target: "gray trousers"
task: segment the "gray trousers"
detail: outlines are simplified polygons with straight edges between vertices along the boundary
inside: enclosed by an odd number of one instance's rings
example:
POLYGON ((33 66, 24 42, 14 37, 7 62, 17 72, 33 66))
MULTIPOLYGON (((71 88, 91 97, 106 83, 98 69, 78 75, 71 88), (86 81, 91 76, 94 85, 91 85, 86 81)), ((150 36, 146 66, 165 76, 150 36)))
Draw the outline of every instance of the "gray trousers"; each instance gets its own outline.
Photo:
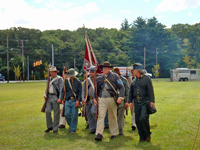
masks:
POLYGON ((92 132, 96 131, 97 122, 96 117, 96 108, 93 102, 93 98, 92 100, 87 101, 86 109, 86 113, 89 124, 89 130, 92 132))
POLYGON ((124 116, 125 106, 124 101, 122 101, 122 103, 118 105, 117 114, 117 120, 118 124, 119 134, 123 134, 123 130, 125 122, 124 116))
POLYGON ((59 126, 60 114, 60 107, 58 102, 57 104, 58 97, 55 95, 49 95, 49 98, 46 105, 46 122, 47 128, 49 128, 53 127, 53 131, 57 131, 59 126), (52 118, 51 114, 52 110, 54 113, 54 121, 52 121, 52 118))
POLYGON ((136 125, 135 116, 134 102, 132 102, 133 106, 133 109, 129 109, 131 110, 132 119, 131 117, 131 127, 134 127, 132 126, 137 127, 136 125))

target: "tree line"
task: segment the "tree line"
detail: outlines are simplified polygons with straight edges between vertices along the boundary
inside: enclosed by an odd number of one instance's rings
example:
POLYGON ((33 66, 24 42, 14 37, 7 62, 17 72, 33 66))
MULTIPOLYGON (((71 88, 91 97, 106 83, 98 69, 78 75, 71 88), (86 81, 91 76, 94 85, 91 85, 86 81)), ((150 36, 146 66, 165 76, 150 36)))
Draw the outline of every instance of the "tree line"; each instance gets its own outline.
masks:
MULTIPOLYGON (((186 24, 176 24, 169 28, 159 22, 156 17, 148 18, 139 17, 131 23, 126 19, 124 19, 121 24, 121 29, 110 28, 112 29, 102 28, 90 29, 86 28, 90 41, 97 59, 100 64, 107 60, 114 66, 130 66, 134 63, 138 62, 143 64, 144 60, 144 49, 146 49, 146 60, 145 67, 148 72, 152 72, 152 68, 156 65, 156 54, 157 56, 157 62, 160 66, 159 77, 169 77, 170 73, 170 69, 181 67, 195 68, 199 67, 200 59, 200 23, 192 25, 186 24)), ((14 79, 14 72, 13 74, 14 67, 18 66, 22 67, 22 47, 21 40, 26 40, 24 42, 25 70, 25 74, 27 77, 27 56, 29 56, 29 63, 30 79, 32 79, 32 72, 36 79, 44 79, 44 75, 45 65, 42 65, 34 67, 33 63, 40 60, 44 63, 50 63, 52 55, 52 43, 54 47, 54 63, 58 70, 62 71, 62 66, 67 63, 70 68, 74 66, 74 59, 76 68, 79 72, 83 72, 83 65, 85 46, 85 31, 83 27, 73 31, 67 30, 51 30, 41 31, 37 29, 32 29, 20 27, 13 27, 6 30, 0 30, 0 72, 5 76, 7 76, 7 43, 6 39, 8 34, 9 44, 9 61, 10 79, 14 79)))

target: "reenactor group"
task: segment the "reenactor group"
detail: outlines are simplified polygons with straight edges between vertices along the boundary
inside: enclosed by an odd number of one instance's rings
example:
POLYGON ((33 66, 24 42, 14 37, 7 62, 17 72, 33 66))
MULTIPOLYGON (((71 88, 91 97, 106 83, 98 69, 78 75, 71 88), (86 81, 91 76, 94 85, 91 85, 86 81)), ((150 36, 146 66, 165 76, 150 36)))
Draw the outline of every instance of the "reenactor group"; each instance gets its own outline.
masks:
POLYGON ((98 67, 102 68, 103 73, 99 75, 95 78, 96 67, 92 65, 89 69, 88 78, 84 80, 83 85, 80 80, 76 77, 78 73, 72 68, 65 72, 65 76, 64 81, 61 76, 57 75, 58 71, 53 65, 50 69, 50 73, 51 77, 49 83, 48 95, 44 95, 45 99, 48 96, 45 112, 46 112, 46 122, 47 128, 45 132, 53 131, 53 133, 57 133, 59 128, 65 128, 67 122, 70 134, 75 134, 76 132, 78 122, 79 108, 82 104, 85 108, 86 116, 90 132, 90 134, 95 134, 95 140, 102 141, 104 128, 105 128, 105 120, 108 119, 109 128, 111 135, 111 139, 115 139, 119 135, 124 135, 123 128, 124 128, 125 120, 124 112, 130 105, 132 117, 131 122, 132 131, 137 129, 140 137, 139 142, 147 141, 151 141, 151 135, 149 122, 148 103, 153 109, 155 101, 153 88, 151 79, 144 74, 143 66, 138 63, 134 64, 132 70, 131 69, 132 76, 127 79, 125 78, 117 67, 112 71, 113 66, 107 61, 98 67), (51 112, 54 111, 54 118, 52 121, 51 112), (61 116, 63 110, 64 108, 64 117, 61 116), (64 99, 63 96, 64 91, 65 93, 64 99))

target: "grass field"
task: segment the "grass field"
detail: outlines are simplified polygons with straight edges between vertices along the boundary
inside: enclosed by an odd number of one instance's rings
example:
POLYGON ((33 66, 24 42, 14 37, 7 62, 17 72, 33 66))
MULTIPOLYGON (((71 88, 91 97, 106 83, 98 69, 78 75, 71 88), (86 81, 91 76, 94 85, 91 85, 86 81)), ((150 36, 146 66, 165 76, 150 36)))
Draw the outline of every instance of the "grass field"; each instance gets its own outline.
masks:
MULTIPOLYGON (((68 127, 65 129, 60 129, 57 134, 51 133, 44 133, 45 128, 46 129, 45 114, 40 112, 42 106, 44 101, 43 98, 43 94, 46 86, 45 82, 20 83, 0 84, 0 149, 4 150, 7 149, 81 149, 79 150, 88 149, 123 149, 146 150, 144 149, 153 150, 181 150, 192 149, 198 127, 200 116, 200 82, 166 82, 166 80, 159 80, 158 83, 155 79, 153 82, 156 100, 157 113, 150 116, 150 123, 152 135, 152 140, 150 144, 146 142, 142 143, 138 143, 139 137, 137 131, 132 131, 130 122, 131 118, 130 112, 126 119, 124 131, 125 136, 119 136, 113 140, 110 139, 110 134, 108 129, 104 130, 103 139, 102 143, 94 140, 95 135, 89 135, 89 129, 85 130, 86 125, 83 117, 79 117, 78 128, 75 136, 68 133, 68 127)), ((200 149, 198 145, 200 142, 200 134, 199 132, 195 146, 200 149)))

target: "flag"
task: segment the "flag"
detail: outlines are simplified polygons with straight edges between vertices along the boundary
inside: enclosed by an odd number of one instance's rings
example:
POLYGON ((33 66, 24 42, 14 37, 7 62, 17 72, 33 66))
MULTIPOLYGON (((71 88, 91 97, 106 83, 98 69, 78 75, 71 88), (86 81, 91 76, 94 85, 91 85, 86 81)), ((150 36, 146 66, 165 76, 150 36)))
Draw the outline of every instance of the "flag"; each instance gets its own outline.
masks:
POLYGON ((94 53, 88 37, 87 32, 86 30, 85 33, 85 49, 84 64, 84 70, 87 70, 91 67, 89 66, 96 66, 96 70, 97 68, 96 72, 99 74, 103 73, 99 67, 99 65, 94 53))

